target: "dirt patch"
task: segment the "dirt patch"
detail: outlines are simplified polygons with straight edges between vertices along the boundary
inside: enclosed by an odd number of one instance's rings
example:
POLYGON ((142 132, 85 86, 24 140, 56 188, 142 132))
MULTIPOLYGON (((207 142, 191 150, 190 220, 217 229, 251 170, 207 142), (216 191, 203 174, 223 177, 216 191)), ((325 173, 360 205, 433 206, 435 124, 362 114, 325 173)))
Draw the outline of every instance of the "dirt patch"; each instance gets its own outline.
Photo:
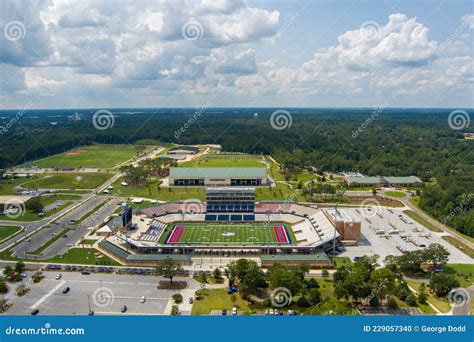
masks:
POLYGON ((157 289, 170 289, 181 290, 186 288, 187 286, 187 282, 183 281, 173 281, 172 285, 169 281, 159 281, 159 284, 157 285, 157 289))
POLYGON ((82 150, 78 150, 64 153, 67 155, 79 155, 88 151, 84 149, 82 150))

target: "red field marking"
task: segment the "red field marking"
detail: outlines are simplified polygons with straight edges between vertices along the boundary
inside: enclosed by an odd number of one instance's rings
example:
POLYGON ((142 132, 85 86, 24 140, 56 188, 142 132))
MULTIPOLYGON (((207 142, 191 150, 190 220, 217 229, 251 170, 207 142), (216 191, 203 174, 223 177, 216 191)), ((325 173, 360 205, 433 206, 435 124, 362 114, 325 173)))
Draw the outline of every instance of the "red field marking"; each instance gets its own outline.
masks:
POLYGON ((277 240, 278 243, 289 243, 288 237, 285 230, 283 226, 275 226, 273 227, 277 240))
POLYGON ((181 237, 184 231, 184 226, 175 226, 173 229, 173 231, 170 236, 167 242, 170 243, 179 243, 181 237))

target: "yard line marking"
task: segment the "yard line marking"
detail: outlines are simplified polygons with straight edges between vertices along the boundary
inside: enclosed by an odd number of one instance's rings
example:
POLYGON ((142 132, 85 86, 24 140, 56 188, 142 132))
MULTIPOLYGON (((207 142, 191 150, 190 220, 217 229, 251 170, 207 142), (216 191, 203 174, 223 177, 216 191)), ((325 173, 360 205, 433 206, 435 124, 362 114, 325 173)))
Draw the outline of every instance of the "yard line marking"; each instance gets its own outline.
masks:
POLYGON ((63 280, 59 283, 52 289, 42 297, 35 303, 29 308, 34 309, 35 309, 40 305, 49 297, 62 286, 67 282, 63 280))

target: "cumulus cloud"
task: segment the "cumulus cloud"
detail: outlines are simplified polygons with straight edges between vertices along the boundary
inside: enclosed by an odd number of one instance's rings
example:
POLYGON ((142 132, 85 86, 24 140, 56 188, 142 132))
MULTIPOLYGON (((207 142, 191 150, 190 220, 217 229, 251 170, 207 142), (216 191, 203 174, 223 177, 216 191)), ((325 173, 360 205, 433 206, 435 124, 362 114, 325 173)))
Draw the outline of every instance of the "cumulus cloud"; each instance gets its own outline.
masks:
MULTIPOLYGON (((369 22, 334 37, 334 45, 316 49, 311 58, 299 64, 294 63, 284 50, 278 51, 284 39, 275 40, 270 49, 278 52, 269 59, 260 57, 271 50, 263 48, 261 44, 281 31, 280 12, 252 4, 242 0, 180 0, 163 2, 143 0, 121 0, 119 6, 112 6, 108 0, 72 0, 29 1, 3 0, 0 16, 0 27, 4 28, 9 22, 18 21, 25 26, 25 34, 19 40, 10 40, 4 35, 0 36, 0 74, 2 78, 1 95, 15 97, 15 92, 61 97, 65 94, 73 98, 75 93, 85 93, 80 89, 92 89, 95 95, 102 94, 110 99, 126 96, 150 99, 159 96, 180 96, 184 99, 201 94, 223 94, 222 98, 233 96, 266 96, 280 99, 283 95, 291 96, 294 101, 315 97, 376 95, 381 96, 414 95, 439 93, 447 87, 462 94, 472 89, 473 76, 472 45, 470 41, 473 20, 471 13, 461 17, 458 31, 448 33, 445 41, 438 42, 431 38, 429 28, 414 17, 399 13, 391 14, 384 23, 369 22), (192 24, 193 36, 187 36, 186 27, 192 24)), ((281 35, 292 35, 289 30, 281 35)))

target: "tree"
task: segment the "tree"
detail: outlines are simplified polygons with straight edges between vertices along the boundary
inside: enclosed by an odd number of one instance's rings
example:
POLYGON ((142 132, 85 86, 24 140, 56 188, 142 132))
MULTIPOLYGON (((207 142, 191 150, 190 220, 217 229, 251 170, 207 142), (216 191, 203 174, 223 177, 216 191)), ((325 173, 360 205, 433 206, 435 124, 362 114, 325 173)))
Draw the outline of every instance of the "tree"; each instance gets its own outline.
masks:
POLYGON ((391 296, 387 298, 387 307, 391 309, 397 309, 398 307, 398 305, 395 299, 391 296))
POLYGON ((43 211, 44 207, 40 199, 41 198, 35 197, 26 202, 26 205, 27 209, 35 213, 39 213, 39 212, 43 211))
POLYGON ((19 273, 19 274, 23 273, 25 269, 25 265, 23 261, 21 261, 21 260, 17 262, 15 266, 15 272, 19 273))
POLYGON ((219 268, 215 268, 213 272, 213 276, 215 280, 219 281, 223 279, 222 277, 221 270, 220 272, 219 268))
POLYGON ((183 272, 183 268, 182 267, 179 263, 175 263, 171 258, 166 258, 156 269, 157 273, 165 278, 171 279, 170 280, 170 284, 172 284, 173 278, 177 275, 181 274, 183 272))
POLYGON ((329 277, 329 273, 327 269, 323 269, 322 272, 322 276, 323 278, 327 278, 329 277))
POLYGON ((402 300, 406 300, 406 297, 411 293, 407 284, 405 281, 401 281, 395 290, 395 294, 398 298, 402 300))
POLYGON ((9 265, 5 266, 5 267, 3 271, 3 274, 7 277, 8 277, 14 272, 13 268, 9 265))
POLYGON ((426 284, 424 283, 422 283, 419 288, 419 290, 417 298, 419 302, 419 303, 423 304, 427 304, 428 295, 427 292, 426 284))
POLYGON ((381 303, 387 294, 392 292, 395 287, 395 276, 393 272, 389 269, 384 267, 385 268, 380 268, 373 271, 371 275, 371 280, 373 284, 373 292, 377 294, 381 303))
POLYGON ((305 295, 303 295, 297 300, 297 304, 301 307, 306 308, 311 306, 311 304, 308 300, 305 295))
POLYGON ((284 266, 280 264, 274 264, 269 268, 268 273, 269 273, 268 277, 270 288, 275 289, 273 288, 283 287, 289 290, 293 296, 297 294, 302 289, 304 282, 304 269, 301 267, 293 268, 284 266))
POLYGON ((183 296, 179 293, 177 293, 172 295, 172 298, 176 304, 178 304, 182 302, 183 300, 183 296))
POLYGON ((417 303, 415 295, 412 293, 410 293, 406 298, 405 302, 406 302, 407 305, 412 306, 417 306, 417 303))
POLYGON ((427 262, 432 263, 434 268, 438 268, 438 265, 443 265, 447 263, 449 257, 449 253, 444 247, 439 244, 430 244, 424 251, 424 256, 425 262, 427 262))
POLYGON ((313 306, 319 304, 321 301, 321 294, 320 292, 317 288, 313 288, 308 291, 307 298, 308 302, 313 306))
POLYGON ((0 293, 6 293, 8 292, 8 288, 7 284, 4 280, 0 280, 0 293))
POLYGON ((445 296, 454 288, 461 286, 459 282, 454 275, 442 272, 443 273, 436 273, 432 275, 430 282, 430 288, 434 291, 436 295, 440 297, 445 296))

